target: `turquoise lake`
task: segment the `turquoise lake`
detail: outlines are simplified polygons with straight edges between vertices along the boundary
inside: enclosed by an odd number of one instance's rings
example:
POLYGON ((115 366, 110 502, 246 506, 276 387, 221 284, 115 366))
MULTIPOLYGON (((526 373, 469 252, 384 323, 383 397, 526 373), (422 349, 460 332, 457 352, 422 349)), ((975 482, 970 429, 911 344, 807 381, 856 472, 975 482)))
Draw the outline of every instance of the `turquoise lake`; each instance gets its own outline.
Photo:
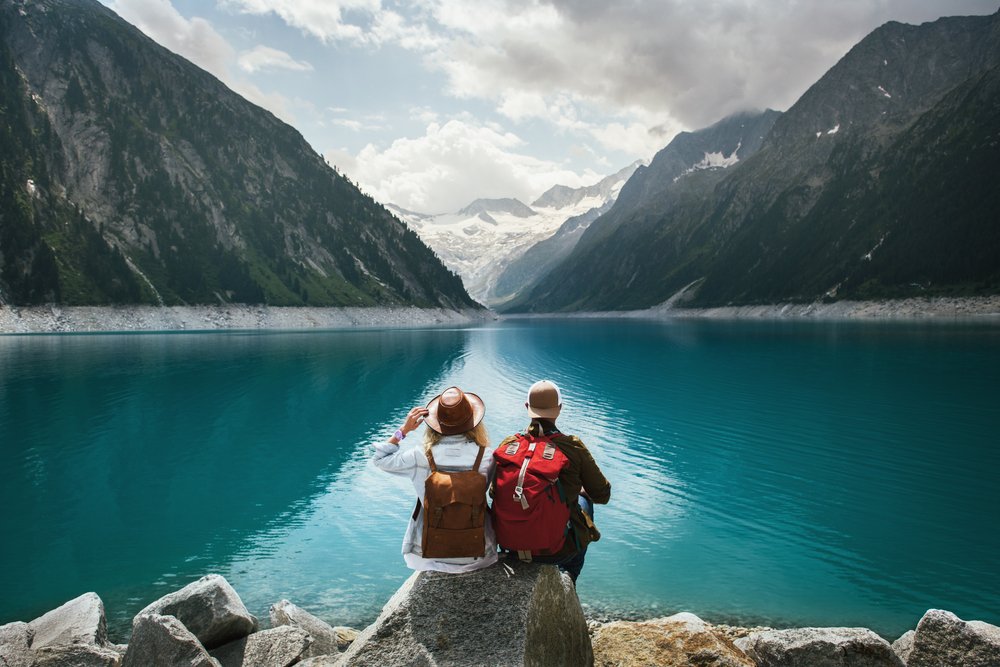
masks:
POLYGON ((390 435, 408 411, 453 383, 480 394, 488 405, 485 420, 494 442, 525 425, 524 395, 532 380, 550 377, 562 386, 565 403, 561 428, 584 439, 613 485, 612 504, 596 508, 603 539, 591 549, 577 590, 594 616, 653 617, 688 610, 712 621, 781 625, 864 625, 891 639, 914 626, 927 608, 946 608, 965 618, 1000 623, 1000 326, 975 324, 688 322, 584 320, 514 320, 464 329, 274 333, 0 336, 0 623, 27 620, 89 590, 103 597, 114 637, 124 640, 132 615, 151 601, 209 572, 227 576, 253 613, 266 620, 269 605, 285 597, 334 624, 365 626, 408 575, 398 550, 413 501, 411 489, 370 465, 371 444, 390 435))

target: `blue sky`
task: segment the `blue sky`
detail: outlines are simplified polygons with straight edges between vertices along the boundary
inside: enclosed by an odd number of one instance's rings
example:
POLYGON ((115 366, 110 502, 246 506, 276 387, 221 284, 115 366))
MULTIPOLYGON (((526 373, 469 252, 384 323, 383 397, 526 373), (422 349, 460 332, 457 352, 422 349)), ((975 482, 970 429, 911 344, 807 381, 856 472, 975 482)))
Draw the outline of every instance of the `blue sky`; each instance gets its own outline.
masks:
POLYGON ((698 129, 738 110, 788 107, 863 36, 889 19, 915 24, 945 16, 997 12, 998 0, 759 0, 411 0, 101 0, 161 44, 211 72, 236 91, 295 126, 316 150, 378 200, 425 213, 453 212, 479 197, 517 197, 528 203, 554 184, 586 186, 638 159, 648 159, 680 130, 698 129))

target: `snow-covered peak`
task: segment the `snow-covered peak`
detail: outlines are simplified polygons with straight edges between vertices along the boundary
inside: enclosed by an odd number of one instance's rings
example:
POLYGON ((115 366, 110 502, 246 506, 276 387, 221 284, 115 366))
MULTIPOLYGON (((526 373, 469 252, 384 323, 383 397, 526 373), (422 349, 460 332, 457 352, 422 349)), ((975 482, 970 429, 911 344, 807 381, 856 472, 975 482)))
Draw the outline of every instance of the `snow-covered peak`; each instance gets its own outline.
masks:
POLYGON ((482 213, 491 214, 499 213, 512 215, 518 217, 530 217, 536 215, 535 211, 516 198, 503 198, 501 199, 477 199, 459 211, 458 214, 463 215, 475 216, 482 213))

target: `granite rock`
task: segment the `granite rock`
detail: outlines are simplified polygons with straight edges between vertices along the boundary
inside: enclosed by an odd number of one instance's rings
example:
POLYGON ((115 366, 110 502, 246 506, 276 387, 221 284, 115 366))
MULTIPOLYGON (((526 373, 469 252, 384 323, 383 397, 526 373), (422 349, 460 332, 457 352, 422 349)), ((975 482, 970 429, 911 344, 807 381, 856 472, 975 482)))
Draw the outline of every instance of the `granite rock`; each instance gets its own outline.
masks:
POLYGON ((119 667, 122 663, 122 655, 112 648, 86 644, 69 644, 67 645, 54 645, 42 647, 33 651, 34 657, 33 667, 119 667))
POLYGON ((903 667, 902 661, 896 656, 888 642, 867 628, 833 628, 799 628, 758 632, 736 641, 735 645, 741 649, 761 667, 903 667))
POLYGON ((604 624, 595 631, 593 640, 594 664, 599 667, 617 667, 623 665, 654 665, 665 667, 696 665, 700 667, 755 667, 754 663, 723 634, 714 632, 711 626, 693 614, 681 613, 669 617, 640 622, 629 622, 621 621, 604 624))
POLYGON ((913 649, 913 643, 915 634, 915 630, 909 630, 898 638, 891 646, 894 652, 904 664, 908 661, 910 655, 913 649))
POLYGON ((22 622, 14 622, 0 626, 0 667, 30 667, 32 660, 31 647, 34 631, 29 624, 22 622))
POLYGON ((308 647, 305 657, 340 653, 340 642, 337 630, 325 622, 287 600, 282 600, 270 607, 269 614, 272 627, 292 626, 302 629, 312 637, 313 641, 312 645, 308 647))
POLYGON ((218 648, 212 651, 211 655, 219 661, 223 667, 286 667, 295 663, 303 656, 312 643, 312 639, 306 631, 300 628, 291 626, 282 626, 254 633, 244 638, 218 648))
POLYGON ((132 637, 121 667, 150 667, 154 665, 161 665, 173 667, 221 667, 219 662, 211 657, 195 636, 176 617, 141 612, 133 621, 132 637))
POLYGON ((927 611, 917 626, 913 639, 913 647, 906 663, 907 667, 927 667, 943 665, 960 665, 964 667, 995 667, 1000 664, 1000 627, 979 621, 964 621, 951 612, 932 609, 927 611))
POLYGON ((48 646, 59 646, 73 644, 84 644, 102 646, 107 645, 107 630, 104 604, 96 593, 90 592, 73 599, 33 620, 29 624, 33 632, 32 648, 37 649, 48 646))
POLYGON ((175 617, 194 635, 205 648, 213 649, 245 637, 257 629, 257 619, 251 615, 231 585, 222 576, 213 574, 205 576, 181 589, 163 597, 144 608, 138 615, 151 614, 175 617))
POLYGON ((343 663, 352 667, 394 665, 443 665, 456 666, 489 664, 496 666, 517 665, 555 667, 562 665, 580 667, 593 664, 593 655, 586 622, 572 581, 554 566, 509 562, 509 570, 501 564, 464 574, 425 572, 414 573, 389 601, 376 621, 363 631, 342 657, 343 663))

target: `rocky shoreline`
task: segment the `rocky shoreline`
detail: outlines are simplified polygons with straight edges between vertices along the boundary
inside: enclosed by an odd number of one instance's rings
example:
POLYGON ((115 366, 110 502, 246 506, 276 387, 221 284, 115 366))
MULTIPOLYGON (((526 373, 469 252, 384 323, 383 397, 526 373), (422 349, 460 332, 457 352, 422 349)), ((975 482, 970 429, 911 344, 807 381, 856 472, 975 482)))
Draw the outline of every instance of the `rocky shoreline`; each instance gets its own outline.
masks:
POLYGON ((487 309, 426 309, 414 307, 356 307, 340 308, 284 307, 232 304, 212 306, 67 306, 54 305, 23 307, 0 305, 0 334, 181 331, 334 329, 355 328, 413 328, 433 326, 458 326, 502 319, 585 318, 789 320, 831 321, 846 320, 907 321, 964 321, 1000 323, 1000 295, 982 297, 907 299, 883 301, 846 301, 705 308, 686 308, 678 298, 647 310, 500 316, 487 309))
POLYGON ((65 306, 53 305, 26 307, 0 306, 0 334, 172 331, 337 329, 352 328, 407 328, 462 325, 490 320, 496 316, 488 310, 421 309, 416 307, 322 308, 227 304, 216 306, 65 306))
POLYGON ((843 301, 705 308, 687 308, 672 300, 646 311, 633 311, 632 316, 643 317, 698 319, 827 320, 985 320, 1000 323, 1000 295, 983 297, 937 297, 874 301, 843 301))
POLYGON ((270 628, 263 629, 228 582, 220 575, 208 575, 147 605, 134 617, 129 644, 115 644, 109 639, 103 602, 94 592, 80 596, 29 622, 15 622, 0 626, 0 664, 4 667, 243 667, 330 667, 415 665, 509 665, 627 667, 631 666, 776 667, 997 667, 1000 663, 1000 627, 977 621, 964 621, 948 611, 928 609, 917 626, 891 644, 869 629, 844 627, 773 629, 713 625, 688 612, 646 621, 587 622, 571 579, 551 565, 525 564, 515 560, 466 574, 414 573, 386 604, 378 618, 363 631, 333 626, 284 599, 269 607, 270 628))

